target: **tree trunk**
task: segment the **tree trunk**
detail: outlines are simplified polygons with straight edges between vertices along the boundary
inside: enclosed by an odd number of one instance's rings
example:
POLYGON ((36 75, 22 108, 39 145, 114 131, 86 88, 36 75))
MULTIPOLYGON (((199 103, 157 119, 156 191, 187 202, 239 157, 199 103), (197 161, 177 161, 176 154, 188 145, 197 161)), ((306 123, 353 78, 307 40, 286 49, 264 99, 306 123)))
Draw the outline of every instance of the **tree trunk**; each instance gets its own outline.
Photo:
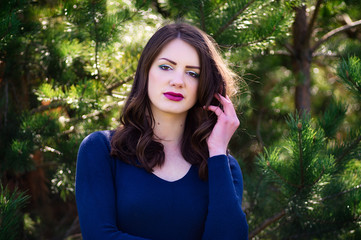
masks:
POLYGON ((305 111, 309 112, 311 108, 311 99, 310 90, 311 82, 310 69, 312 58, 312 52, 310 46, 310 39, 309 34, 307 34, 308 27, 307 20, 306 10, 306 6, 295 8, 296 13, 295 20, 293 24, 293 43, 294 53, 292 57, 292 62, 293 72, 296 80, 295 99, 295 104, 296 110, 300 113, 305 111))

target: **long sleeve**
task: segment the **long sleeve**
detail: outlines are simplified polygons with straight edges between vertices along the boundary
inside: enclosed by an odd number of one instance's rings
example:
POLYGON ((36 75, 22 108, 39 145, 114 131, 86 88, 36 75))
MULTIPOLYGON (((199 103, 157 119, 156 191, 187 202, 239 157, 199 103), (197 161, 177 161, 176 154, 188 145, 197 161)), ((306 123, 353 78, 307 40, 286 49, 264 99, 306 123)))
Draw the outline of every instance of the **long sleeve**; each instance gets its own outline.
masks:
POLYGON ((109 132, 95 132, 86 137, 81 144, 78 154, 76 176, 76 199, 79 217, 80 225, 82 231, 83 239, 87 240, 92 239, 96 239, 109 240, 113 239, 136 240, 146 240, 143 238, 129 235, 118 230, 116 223, 116 207, 114 179, 113 175, 114 161, 109 155, 110 150, 109 141, 109 132))
POLYGON ((237 240, 241 239, 244 240, 248 239, 248 226, 245 215, 241 208, 243 189, 243 182, 242 173, 238 163, 233 157, 224 155, 218 155, 208 159, 209 197, 208 213, 205 225, 205 229, 202 238, 204 240, 214 240, 218 239, 237 240))

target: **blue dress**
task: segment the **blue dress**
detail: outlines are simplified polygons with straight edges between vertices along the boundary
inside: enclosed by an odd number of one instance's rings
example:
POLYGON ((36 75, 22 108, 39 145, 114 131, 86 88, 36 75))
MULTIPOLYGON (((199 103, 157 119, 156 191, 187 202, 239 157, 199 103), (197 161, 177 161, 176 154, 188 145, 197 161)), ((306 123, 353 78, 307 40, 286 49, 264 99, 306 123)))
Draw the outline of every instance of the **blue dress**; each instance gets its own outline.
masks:
POLYGON ((242 172, 237 162, 232 156, 220 155, 208 158, 208 181, 203 181, 198 177, 198 166, 192 165, 186 175, 177 181, 169 182, 136 166, 130 165, 110 156, 110 145, 111 131, 99 131, 91 134, 82 141, 78 154, 76 177, 76 199, 81 229, 84 240, 92 239, 105 240, 115 239, 134 240, 198 240, 202 239, 219 240, 248 239, 248 227, 244 213, 241 208, 243 187, 242 172))

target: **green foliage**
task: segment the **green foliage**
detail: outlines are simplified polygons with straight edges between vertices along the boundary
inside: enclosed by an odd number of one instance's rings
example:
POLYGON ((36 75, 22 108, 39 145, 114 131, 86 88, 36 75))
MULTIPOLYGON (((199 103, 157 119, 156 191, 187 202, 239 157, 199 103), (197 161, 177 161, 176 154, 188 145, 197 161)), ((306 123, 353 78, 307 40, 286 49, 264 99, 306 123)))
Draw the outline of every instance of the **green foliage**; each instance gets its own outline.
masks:
POLYGON ((264 155, 260 159, 260 163, 266 173, 267 176, 282 184, 282 192, 286 198, 290 198, 301 191, 307 196, 321 179, 333 170, 334 160, 332 156, 328 156, 324 153, 325 145, 324 135, 322 129, 314 129, 311 125, 310 117, 307 115, 300 117, 289 117, 287 123, 290 130, 289 136, 284 143, 284 149, 276 148, 269 152, 266 150, 264 155))
POLYGON ((25 112, 22 117, 22 123, 19 129, 11 143, 1 167, 1 172, 11 171, 11 172, 15 170, 16 173, 23 173, 27 171, 33 170, 35 166, 32 159, 33 152, 37 149, 44 148, 48 144, 52 142, 52 138, 54 138, 54 133, 59 132, 59 126, 56 120, 51 115, 39 114, 31 115, 25 112))
POLYGON ((361 137, 361 130, 360 128, 358 129, 354 129, 347 131, 342 141, 330 141, 330 143, 328 147, 328 151, 334 155, 339 165, 340 170, 344 169, 347 167, 347 163, 352 160, 355 159, 361 159, 361 143, 360 145, 361 137))
POLYGON ((327 138, 334 138, 337 132, 344 120, 346 116, 347 107, 341 102, 337 102, 334 100, 332 100, 323 115, 323 116, 318 119, 318 124, 320 125, 324 132, 327 138))
POLYGON ((21 27, 22 23, 21 23, 19 15, 23 12, 27 5, 27 1, 24 0, 20 1, 10 0, 7 4, 3 4, 3 6, 0 10, 0 52, 1 52, 8 42, 15 38, 17 34, 19 34, 21 30, 21 27))
POLYGON ((48 207, 43 209, 34 203, 35 207, 27 210, 27 221, 30 227, 26 233, 29 239, 55 237, 47 229, 64 229, 71 223, 63 219, 58 227, 59 219, 49 219, 53 213, 47 213, 53 204, 62 204, 75 207, 74 194, 76 159, 79 145, 86 135, 96 130, 115 129, 118 124, 119 111, 130 88, 142 47, 156 27, 160 26, 161 17, 147 8, 137 8, 132 1, 113 0, 109 1, 74 1, 41 2, 37 1, 8 1, 0 6, 1 17, 0 36, 0 114, 0 177, 5 183, 10 182, 26 188, 30 185, 41 184, 40 193, 28 193, 44 195, 52 200, 48 207), (30 179, 28 184, 24 179, 30 179))
MULTIPOLYGON (((295 57, 292 48, 295 40, 291 29, 294 19, 285 23, 286 31, 283 36, 277 36, 274 44, 269 44, 260 51, 245 48, 229 51, 233 54, 228 58, 242 69, 243 76, 249 85, 252 96, 250 106, 243 110, 243 117, 248 122, 241 125, 247 130, 247 134, 236 138, 238 142, 231 146, 240 152, 245 181, 245 206, 251 234, 261 226, 268 226, 255 235, 255 239, 289 239, 293 238, 308 239, 357 239, 360 235, 359 200, 360 190, 359 184, 360 170, 358 164, 361 158, 360 149, 360 92, 356 90, 356 80, 349 84, 343 80, 350 72, 354 72, 353 79, 357 79, 361 76, 356 67, 359 63, 353 65, 353 70, 350 69, 351 62, 347 56, 356 56, 358 60, 361 47, 359 39, 360 27, 339 33, 327 40, 309 60, 311 79, 311 107, 312 119, 305 125, 302 121, 296 122, 292 118, 285 122, 284 120, 289 113, 294 111, 295 95, 294 65, 299 63, 291 60, 295 57), (303 172, 304 183, 308 182, 311 186, 305 184, 303 188, 299 188, 302 184, 300 159, 304 160, 303 165, 313 166, 303 172), (285 216, 276 220, 271 218, 285 210, 285 216), (322 165, 323 161, 330 164, 327 175, 322 165), (341 64, 338 56, 342 56, 346 59, 341 64), (297 142, 299 135, 302 141, 297 142), (251 161, 256 158, 263 160, 251 161), (302 133, 297 127, 302 127, 302 133), (301 149, 299 143, 303 143, 301 149), (257 162, 261 165, 253 165, 257 162)), ((328 32, 345 24, 345 20, 357 21, 361 18, 360 12, 356 10, 360 8, 360 1, 323 1, 316 16, 310 44, 311 46, 328 32)), ((309 24, 314 13, 316 1, 285 1, 290 16, 294 16, 294 7, 305 6, 309 24)), ((301 54, 309 54, 306 52, 296 53, 296 58, 301 54)))
POLYGON ((17 190, 11 192, 6 186, 5 189, 1 183, 0 196, 0 239, 5 239, 9 240, 22 239, 23 229, 23 215, 21 212, 22 209, 26 204, 29 198, 30 197, 17 190))
POLYGON ((184 1, 172 0, 159 6, 168 13, 172 19, 184 18, 196 25, 214 38, 219 45, 226 47, 245 47, 248 51, 263 50, 275 43, 275 38, 280 37, 285 34, 291 16, 289 13, 290 8, 281 2, 277 1, 215 1, 192 0, 184 1))
POLYGON ((349 57, 348 59, 344 59, 340 64, 337 70, 338 76, 339 76, 341 80, 355 96, 356 97, 361 100, 361 62, 359 58, 355 57, 349 57))
POLYGON ((69 26, 68 31, 75 31, 75 36, 82 40, 87 39, 93 40, 96 45, 102 46, 102 43, 106 43, 110 41, 117 32, 117 24, 128 16, 129 12, 127 10, 119 12, 113 15, 109 15, 107 9, 107 1, 103 0, 96 1, 67 1, 64 7, 64 13, 69 21, 69 26))
MULTIPOLYGON (((339 229, 355 228, 360 220, 359 217, 360 192, 361 186, 359 182, 361 166, 358 161, 352 161, 352 159, 342 159, 343 163, 341 165, 338 158, 335 162, 336 151, 326 151, 332 143, 324 134, 323 128, 319 128, 310 118, 310 116, 305 114, 301 116, 291 117, 287 120, 289 129, 289 133, 286 139, 282 143, 284 147, 274 147, 269 150, 265 149, 265 153, 259 157, 259 163, 263 170, 267 181, 277 184, 281 197, 276 199, 285 209, 287 217, 279 227, 283 236, 307 238, 307 236, 324 236, 333 231, 334 228, 339 229)), ((327 117, 322 120, 327 122, 327 117)), ((329 126, 329 121, 325 124, 329 126)), ((328 120, 332 123, 332 119, 328 120)))

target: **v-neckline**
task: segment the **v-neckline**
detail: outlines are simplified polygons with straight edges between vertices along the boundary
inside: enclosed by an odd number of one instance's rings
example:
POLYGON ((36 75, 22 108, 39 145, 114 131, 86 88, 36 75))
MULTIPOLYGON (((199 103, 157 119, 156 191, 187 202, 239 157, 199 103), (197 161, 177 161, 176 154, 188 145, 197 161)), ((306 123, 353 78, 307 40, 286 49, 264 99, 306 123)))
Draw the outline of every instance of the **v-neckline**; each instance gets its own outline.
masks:
POLYGON ((191 165, 188 170, 183 176, 178 179, 172 181, 168 180, 165 179, 153 173, 150 174, 154 177, 154 178, 159 180, 160 181, 171 184, 174 183, 180 182, 181 181, 187 178, 188 174, 189 176, 193 167, 193 165, 191 165))

